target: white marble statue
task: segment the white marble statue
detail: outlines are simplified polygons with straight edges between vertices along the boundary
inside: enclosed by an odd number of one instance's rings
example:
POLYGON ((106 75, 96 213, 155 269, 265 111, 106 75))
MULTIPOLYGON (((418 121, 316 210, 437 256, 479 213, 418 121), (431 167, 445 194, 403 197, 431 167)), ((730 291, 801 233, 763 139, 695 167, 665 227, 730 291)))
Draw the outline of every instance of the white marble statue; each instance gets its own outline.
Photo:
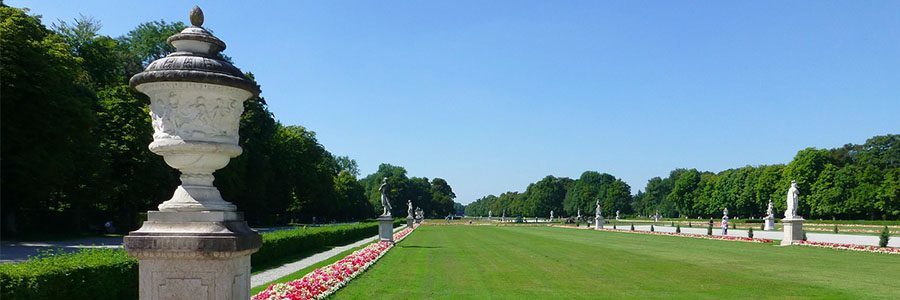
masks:
POLYGON ((794 219, 797 215, 797 211, 799 192, 796 181, 792 179, 791 185, 787 193, 787 198, 786 200, 787 208, 785 212, 785 219, 794 219))
POLYGON ((391 216, 391 210, 392 208, 387 194, 388 194, 390 190, 387 181, 388 177, 384 177, 383 182, 379 189, 381 196, 381 200, 383 208, 383 212, 382 216, 387 216, 387 217, 391 216))
POLYGON ((772 217, 774 213, 773 210, 774 210, 773 206, 773 202, 771 200, 768 202, 767 211, 767 217, 772 217))
POLYGON ((723 216, 727 218, 728 216, 728 209, 726 208, 724 208, 723 212, 723 216))
POLYGON ((489 212, 488 216, 489 220, 492 219, 492 210, 489 210, 489 212))
POLYGON ((414 216, 414 210, 413 206, 410 199, 409 201, 408 199, 408 218, 413 218, 414 216))
POLYGON ((596 203, 595 214, 595 218, 599 218, 601 215, 601 209, 600 200, 597 200, 596 203))
POLYGON ((619 220, 620 218, 620 212, 618 209, 616 212, 616 220, 619 220))
POLYGON ((549 221, 552 222, 554 217, 554 213, 551 209, 550 213, 550 217, 549 221))

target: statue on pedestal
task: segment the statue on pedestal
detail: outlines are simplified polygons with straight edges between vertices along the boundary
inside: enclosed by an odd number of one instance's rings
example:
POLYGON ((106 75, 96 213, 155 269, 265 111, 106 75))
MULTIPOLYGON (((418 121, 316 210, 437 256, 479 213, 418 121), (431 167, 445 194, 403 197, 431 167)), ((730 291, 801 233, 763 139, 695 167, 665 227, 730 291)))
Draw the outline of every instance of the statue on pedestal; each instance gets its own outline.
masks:
POLYGON ((620 212, 618 209, 616 212, 616 220, 619 220, 620 218, 620 212))
POLYGON ((763 230, 772 230, 775 228, 774 225, 774 211, 773 202, 770 200, 768 204, 766 215, 764 218, 765 221, 763 230))
POLYGON ((554 213, 551 209, 550 213, 550 217, 549 221, 552 222, 554 217, 554 213))
POLYGON ((791 185, 787 193, 787 198, 786 200, 787 208, 785 212, 785 219, 793 219, 797 217, 797 211, 799 192, 796 181, 792 179, 791 185))
POLYGON ((383 207, 383 212, 382 216, 390 217, 392 208, 388 196, 390 189, 387 182, 388 177, 384 177, 383 182, 379 189, 381 196, 381 203, 383 207))
POLYGON ((414 218, 414 210, 413 206, 410 199, 409 201, 408 199, 408 218, 414 218))

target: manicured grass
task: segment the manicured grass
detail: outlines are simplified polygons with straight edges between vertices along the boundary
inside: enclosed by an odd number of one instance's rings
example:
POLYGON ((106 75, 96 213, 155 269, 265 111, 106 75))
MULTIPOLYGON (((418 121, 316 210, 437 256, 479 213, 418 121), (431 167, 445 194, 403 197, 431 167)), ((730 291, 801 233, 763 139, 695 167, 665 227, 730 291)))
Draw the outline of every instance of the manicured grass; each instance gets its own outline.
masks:
POLYGON ((338 292, 335 298, 429 299, 433 298, 474 299, 494 298, 517 299, 546 299, 587 298, 591 299, 632 298, 797 298, 900 299, 900 256, 796 246, 787 247, 750 243, 546 227, 490 226, 423 226, 400 243, 371 268, 338 292))
POLYGON ((269 286, 273 284, 287 282, 302 278, 302 277, 318 268, 331 264, 349 255, 355 251, 364 248, 370 244, 366 244, 364 245, 349 249, 332 257, 292 273, 285 276, 251 289, 251 295, 254 295, 264 290, 269 286))

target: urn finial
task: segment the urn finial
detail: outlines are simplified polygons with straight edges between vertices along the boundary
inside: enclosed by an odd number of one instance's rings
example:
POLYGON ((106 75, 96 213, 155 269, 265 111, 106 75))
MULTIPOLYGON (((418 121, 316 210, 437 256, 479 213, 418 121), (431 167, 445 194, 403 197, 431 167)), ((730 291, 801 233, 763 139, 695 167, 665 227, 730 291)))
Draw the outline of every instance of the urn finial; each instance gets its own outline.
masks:
POLYGON ((204 15, 202 9, 198 6, 195 5, 190 12, 189 18, 192 25, 198 27, 202 27, 204 20, 204 15))

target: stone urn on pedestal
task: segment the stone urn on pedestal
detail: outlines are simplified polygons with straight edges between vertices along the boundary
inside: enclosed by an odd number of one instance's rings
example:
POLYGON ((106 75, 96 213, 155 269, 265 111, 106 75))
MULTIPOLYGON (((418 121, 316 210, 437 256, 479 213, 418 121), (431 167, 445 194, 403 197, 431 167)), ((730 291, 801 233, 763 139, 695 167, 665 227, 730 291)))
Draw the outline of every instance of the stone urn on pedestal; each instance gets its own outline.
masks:
POLYGON ((784 233, 784 236, 781 242, 781 245, 790 245, 798 241, 802 240, 803 232, 803 226, 804 220, 801 216, 797 215, 797 210, 799 199, 799 192, 796 181, 792 181, 787 194, 787 208, 785 212, 785 217, 782 221, 784 233))
POLYGON ((238 143, 239 120, 243 110, 243 102, 259 93, 259 87, 237 68, 222 59, 219 53, 225 49, 225 44, 202 27, 204 16, 198 6, 190 12, 191 26, 168 38, 167 42, 175 47, 176 51, 150 64, 145 70, 131 78, 130 85, 149 97, 154 139, 149 146, 150 151, 162 156, 167 164, 181 172, 181 182, 171 198, 158 206, 159 211, 148 211, 148 219, 141 228, 124 237, 124 249, 139 260, 140 299, 249 299, 250 255, 262 245, 260 236, 248 226, 234 205, 224 200, 215 186, 213 172, 226 166, 231 159, 241 154, 242 150, 238 143))

